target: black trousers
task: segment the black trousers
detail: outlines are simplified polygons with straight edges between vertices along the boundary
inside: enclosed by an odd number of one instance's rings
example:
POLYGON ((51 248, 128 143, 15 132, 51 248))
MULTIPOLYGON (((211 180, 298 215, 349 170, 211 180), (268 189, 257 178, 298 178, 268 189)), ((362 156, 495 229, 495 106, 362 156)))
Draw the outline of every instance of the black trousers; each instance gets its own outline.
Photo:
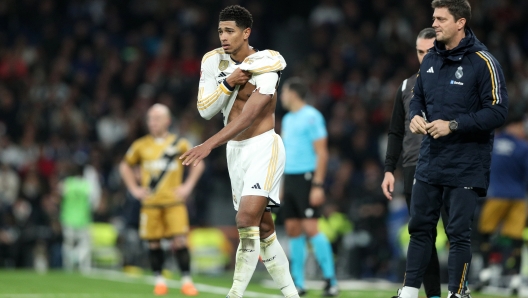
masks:
MULTIPOLYGON (((427 265, 425 272, 423 276, 423 283, 425 291, 427 297, 441 296, 441 287, 440 268, 438 256, 437 251, 435 244, 437 235, 437 229, 436 225, 431 229, 432 237, 431 256, 427 265)), ((412 197, 412 190, 414 178, 416 168, 415 166, 403 167, 404 181, 404 193, 407 204, 408 209, 410 214, 411 199, 412 197)))
POLYGON ((410 212, 411 216, 409 224, 409 231, 411 238, 408 250, 406 274, 404 285, 412 287, 419 288, 430 260, 432 247, 434 245, 432 229, 436 227, 441 211, 442 204, 444 205, 448 216, 446 231, 450 244, 448 263, 448 271, 449 277, 448 288, 452 293, 464 294, 467 276, 471 260, 471 229, 474 213, 477 203, 478 195, 476 191, 469 187, 455 187, 429 184, 420 180, 416 180, 413 187, 410 212))

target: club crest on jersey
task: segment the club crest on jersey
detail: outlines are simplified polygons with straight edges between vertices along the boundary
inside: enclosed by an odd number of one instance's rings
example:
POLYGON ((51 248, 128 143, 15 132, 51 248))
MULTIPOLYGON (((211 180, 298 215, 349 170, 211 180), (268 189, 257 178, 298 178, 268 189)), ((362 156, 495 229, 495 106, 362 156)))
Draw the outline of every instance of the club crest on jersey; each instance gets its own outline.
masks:
POLYGON ((220 71, 222 71, 226 70, 229 64, 229 61, 227 60, 221 60, 218 67, 220 71))
POLYGON ((462 78, 463 74, 463 67, 461 66, 460 65, 455 73, 455 77, 458 79, 462 78))

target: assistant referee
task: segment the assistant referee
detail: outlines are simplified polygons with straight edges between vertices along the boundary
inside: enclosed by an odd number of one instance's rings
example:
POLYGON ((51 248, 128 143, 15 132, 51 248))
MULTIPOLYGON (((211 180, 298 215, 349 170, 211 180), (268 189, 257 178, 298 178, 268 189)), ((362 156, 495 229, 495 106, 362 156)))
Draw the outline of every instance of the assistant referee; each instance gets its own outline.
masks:
POLYGON ((309 240, 326 282, 322 295, 326 297, 338 296, 338 291, 331 246, 326 236, 318 231, 318 219, 321 214, 320 207, 325 202, 324 184, 328 159, 327 140, 327 133, 323 116, 319 111, 305 102, 308 89, 300 78, 291 78, 284 83, 280 97, 283 107, 289 111, 282 120, 282 137, 285 145, 286 159, 284 181, 284 196, 281 209, 285 219, 285 227, 290 240, 290 251, 291 273, 300 296, 305 295, 304 284, 304 263, 306 255, 306 237, 309 240))

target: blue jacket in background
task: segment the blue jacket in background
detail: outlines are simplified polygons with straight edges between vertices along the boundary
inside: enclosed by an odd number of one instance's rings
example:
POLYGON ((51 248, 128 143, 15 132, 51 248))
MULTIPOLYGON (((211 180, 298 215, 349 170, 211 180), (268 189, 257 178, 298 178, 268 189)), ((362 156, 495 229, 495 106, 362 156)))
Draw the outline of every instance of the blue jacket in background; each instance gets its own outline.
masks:
POLYGON ((525 141, 505 132, 497 135, 495 140, 492 157, 490 185, 488 195, 490 197, 508 199, 525 199, 528 181, 528 145, 525 141))
POLYGON ((489 183, 492 147, 493 147, 493 131, 504 124, 508 108, 508 98, 504 76, 500 65, 483 44, 478 40, 470 29, 466 29, 466 34, 457 47, 451 50, 446 50, 444 44, 435 41, 434 46, 423 59, 414 89, 414 95, 410 104, 410 120, 416 115, 425 114, 428 121, 441 120, 457 120, 458 131, 437 139, 425 134, 422 143, 415 178, 430 184, 458 187, 474 187, 481 196, 485 196, 489 183))

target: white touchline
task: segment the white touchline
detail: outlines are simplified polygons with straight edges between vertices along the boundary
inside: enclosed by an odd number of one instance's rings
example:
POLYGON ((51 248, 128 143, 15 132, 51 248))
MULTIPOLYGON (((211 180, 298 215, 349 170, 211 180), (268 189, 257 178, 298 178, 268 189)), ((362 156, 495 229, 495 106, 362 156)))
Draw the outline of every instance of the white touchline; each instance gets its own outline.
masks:
MULTIPOLYGON (((129 283, 136 283, 140 280, 147 284, 154 284, 155 280, 154 276, 145 276, 140 279, 128 276, 124 273, 111 270, 95 269, 92 268, 90 273, 84 274, 83 275, 89 278, 110 280, 115 281, 129 283)), ((209 293, 225 295, 229 292, 229 288, 220 287, 197 283, 194 283, 197 289, 201 291, 209 293)), ((284 298, 281 296, 265 293, 261 293, 249 291, 245 291, 244 297, 263 297, 263 295, 267 297, 274 298, 284 298)), ((180 288, 180 282, 175 280, 167 280, 167 286, 171 288, 180 288)))

